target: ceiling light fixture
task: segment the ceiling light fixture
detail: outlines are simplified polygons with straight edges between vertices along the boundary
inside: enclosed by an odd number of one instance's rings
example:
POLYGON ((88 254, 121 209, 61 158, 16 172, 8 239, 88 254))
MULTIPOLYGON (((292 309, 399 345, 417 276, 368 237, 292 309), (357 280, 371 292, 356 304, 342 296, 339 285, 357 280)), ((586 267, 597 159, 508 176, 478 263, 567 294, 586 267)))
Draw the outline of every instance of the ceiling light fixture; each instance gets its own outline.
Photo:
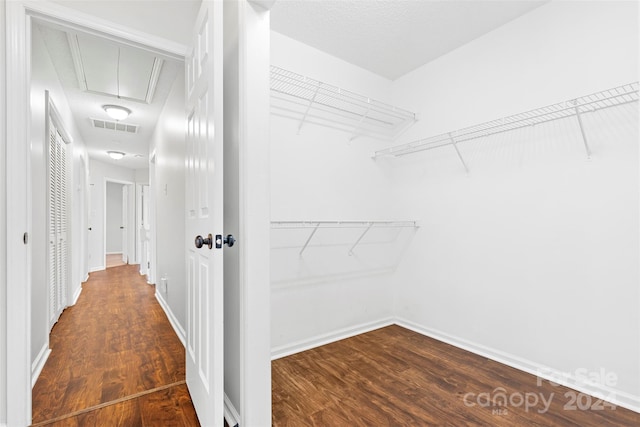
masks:
POLYGON ((126 119, 132 112, 130 109, 121 106, 113 105, 103 105, 102 107, 107 114, 113 119, 118 121, 126 119))
POLYGON ((125 153, 116 151, 107 151, 107 153, 109 156, 111 158, 115 160, 119 160, 123 158, 125 155, 125 153))

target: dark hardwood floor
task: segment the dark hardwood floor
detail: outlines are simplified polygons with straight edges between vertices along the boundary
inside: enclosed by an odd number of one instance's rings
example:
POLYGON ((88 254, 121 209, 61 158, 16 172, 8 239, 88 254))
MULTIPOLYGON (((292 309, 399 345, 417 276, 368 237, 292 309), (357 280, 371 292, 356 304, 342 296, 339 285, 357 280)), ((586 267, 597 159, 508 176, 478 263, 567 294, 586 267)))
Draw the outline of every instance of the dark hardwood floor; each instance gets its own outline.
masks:
POLYGON ((137 265, 126 265, 92 273, 76 305, 66 309, 52 331, 50 339, 51 354, 33 390, 33 425, 76 426, 198 426, 198 421, 185 384, 185 351, 154 295, 155 288, 147 284, 143 276, 139 274, 137 265))
MULTIPOLYGON (((544 381, 539 384, 536 377, 397 326, 391 326, 287 357, 272 362, 273 426, 280 426, 557 426, 640 426, 640 414, 601 402, 596 399, 544 381), (580 409, 584 404, 588 401, 590 409, 580 409)), ((199 426, 185 382, 184 349, 154 296, 154 290, 138 273, 134 264, 91 273, 77 304, 64 312, 51 334, 51 354, 33 390, 33 421, 36 426, 70 427, 81 426, 199 426)))
POLYGON ((640 426, 640 414, 602 402, 564 387, 552 385, 546 381, 539 383, 534 376, 394 325, 273 361, 272 368, 273 426, 563 426, 640 426), (506 405, 501 398, 502 393, 507 398, 506 405))

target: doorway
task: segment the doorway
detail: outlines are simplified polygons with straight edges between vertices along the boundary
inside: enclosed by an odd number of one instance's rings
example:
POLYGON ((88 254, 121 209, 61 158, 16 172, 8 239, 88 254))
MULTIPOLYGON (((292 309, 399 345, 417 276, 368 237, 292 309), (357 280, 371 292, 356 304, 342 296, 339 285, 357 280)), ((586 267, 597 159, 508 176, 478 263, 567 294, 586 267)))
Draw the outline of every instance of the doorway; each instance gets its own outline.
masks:
MULTIPOLYGON (((58 26, 88 29, 89 33, 99 35, 135 46, 163 52, 174 59, 183 60, 191 51, 179 43, 167 43, 163 39, 120 25, 110 25, 105 19, 118 20, 119 12, 109 16, 109 11, 81 13, 47 2, 6 2, 6 20, 8 55, 12 60, 7 64, 7 104, 17 107, 5 112, 8 138, 7 157, 11 159, 7 164, 7 206, 12 206, 7 215, 8 230, 20 231, 19 241, 9 232, 7 238, 7 283, 24 283, 24 287, 7 287, 7 335, 3 347, 8 349, 6 383, 12 394, 0 396, 5 403, 0 409, 6 408, 6 420, 11 425, 27 425, 31 417, 30 386, 30 362, 29 328, 31 281, 29 273, 31 252, 26 231, 30 231, 30 206, 26 199, 30 189, 29 148, 16 142, 30 140, 29 120, 23 113, 28 110, 30 32, 33 16, 58 26)), ((239 246, 241 266, 245 271, 240 284, 240 298, 237 310, 241 316, 239 367, 243 381, 234 399, 243 403, 239 413, 247 424, 260 419, 269 419, 270 400, 268 302, 268 261, 263 257, 269 248, 268 207, 268 184, 265 180, 267 165, 263 160, 269 157, 262 140, 268 129, 268 13, 258 12, 256 6, 241 0, 240 23, 251 28, 251 34, 242 33, 241 52, 253 53, 243 57, 242 69, 256 70, 259 78, 253 78, 253 73, 243 72, 240 79, 243 85, 250 81, 252 89, 259 85, 259 103, 253 103, 246 96, 241 98, 245 116, 241 120, 259 121, 258 125, 248 129, 245 123, 243 138, 238 145, 243 165, 239 186, 242 192, 239 196, 241 211, 253 214, 241 217, 239 246), (248 235, 252 236, 251 242, 245 239, 248 235), (256 57, 253 52, 261 53, 256 57)), ((184 6, 183 2, 172 2, 179 12, 184 6)), ((78 233, 88 233, 74 225, 78 233)), ((89 222, 89 229, 97 223, 89 222)))
POLYGON ((105 197, 104 208, 104 220, 105 246, 104 250, 105 258, 104 264, 106 268, 122 265, 139 263, 136 254, 136 235, 134 222, 136 208, 135 197, 135 183, 106 179, 104 190, 105 197))

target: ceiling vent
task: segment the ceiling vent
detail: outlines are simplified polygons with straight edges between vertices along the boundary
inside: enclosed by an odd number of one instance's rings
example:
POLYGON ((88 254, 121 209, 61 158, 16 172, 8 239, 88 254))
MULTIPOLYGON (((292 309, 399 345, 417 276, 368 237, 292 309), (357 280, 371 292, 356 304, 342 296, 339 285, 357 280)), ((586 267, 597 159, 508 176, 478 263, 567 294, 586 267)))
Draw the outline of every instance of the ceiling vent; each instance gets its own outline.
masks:
POLYGON ((91 122, 93 127, 98 128, 130 133, 134 134, 138 132, 139 125, 122 123, 120 122, 91 118, 91 122))

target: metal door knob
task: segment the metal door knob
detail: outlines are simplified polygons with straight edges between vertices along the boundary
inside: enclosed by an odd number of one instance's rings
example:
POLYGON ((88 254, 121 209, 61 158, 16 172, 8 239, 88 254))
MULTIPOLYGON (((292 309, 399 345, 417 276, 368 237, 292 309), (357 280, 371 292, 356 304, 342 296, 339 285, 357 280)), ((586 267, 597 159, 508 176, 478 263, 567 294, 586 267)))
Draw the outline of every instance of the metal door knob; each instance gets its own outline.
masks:
POLYGON ((209 249, 212 249, 213 245, 213 236, 210 234, 208 234, 207 238, 204 238, 200 235, 196 236, 195 240, 195 244, 196 248, 201 248, 205 245, 207 245, 209 249))
POLYGON ((216 235, 216 248, 221 249, 223 244, 229 245, 227 246, 232 247, 236 241, 236 240, 233 235, 230 234, 223 238, 222 235, 216 235))

